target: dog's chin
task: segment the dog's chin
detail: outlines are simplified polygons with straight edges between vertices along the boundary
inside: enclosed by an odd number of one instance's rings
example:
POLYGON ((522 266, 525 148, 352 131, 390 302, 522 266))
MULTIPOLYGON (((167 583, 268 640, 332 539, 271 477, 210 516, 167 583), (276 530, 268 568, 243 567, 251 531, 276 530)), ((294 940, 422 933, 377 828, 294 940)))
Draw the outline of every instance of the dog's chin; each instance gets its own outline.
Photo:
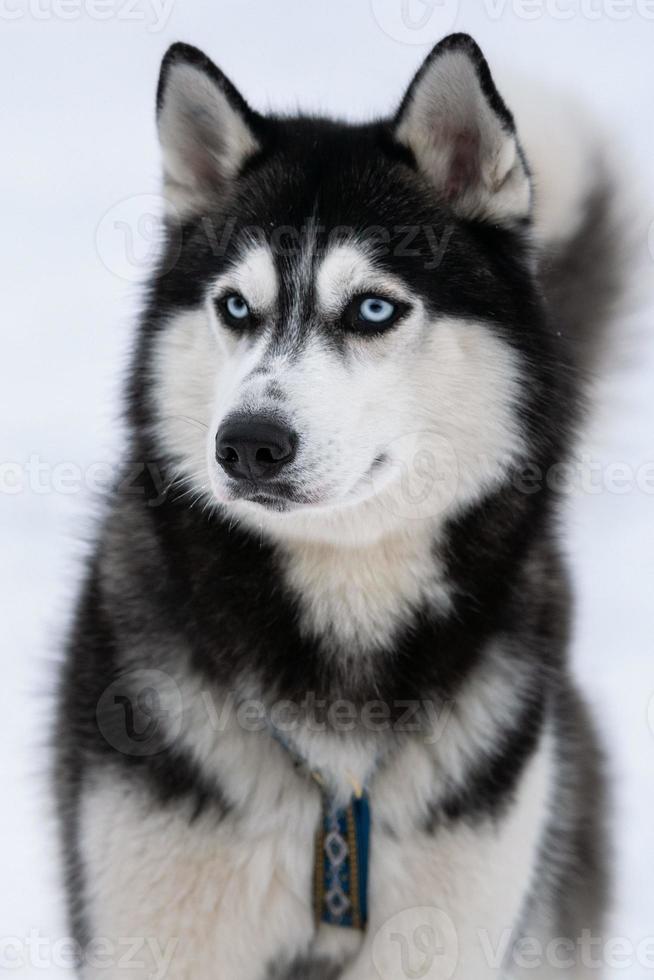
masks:
POLYGON ((238 504, 252 513, 265 511, 274 514, 282 515, 294 512, 310 505, 300 503, 294 500, 279 495, 263 493, 256 493, 249 495, 239 495, 232 497, 230 502, 238 504))
POLYGON ((245 487, 234 484, 226 486, 213 485, 214 493, 219 503, 229 509, 230 505, 243 513, 281 515, 321 513, 353 508, 377 495, 392 480, 392 468, 387 457, 377 457, 365 472, 348 487, 335 493, 319 487, 310 490, 297 488, 292 484, 271 485, 263 487, 245 487))
POLYGON ((290 483, 273 483, 261 485, 245 485, 230 481, 224 484, 220 481, 213 479, 212 484, 213 493, 218 503, 228 509, 234 509, 251 514, 267 512, 281 515, 311 508, 320 504, 318 495, 309 495, 290 483))

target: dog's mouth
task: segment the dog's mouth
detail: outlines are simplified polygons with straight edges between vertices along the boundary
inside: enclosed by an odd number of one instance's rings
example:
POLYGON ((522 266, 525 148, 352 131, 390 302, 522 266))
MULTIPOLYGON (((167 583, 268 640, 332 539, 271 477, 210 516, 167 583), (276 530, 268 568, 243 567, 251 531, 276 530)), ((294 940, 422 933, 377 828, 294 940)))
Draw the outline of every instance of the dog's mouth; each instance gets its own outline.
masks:
POLYGON ((250 494, 239 494, 235 499, 241 502, 255 505, 271 512, 280 513, 286 513, 290 511, 295 510, 303 505, 285 497, 266 493, 257 492, 250 494))
POLYGON ((293 483, 286 481, 275 481, 265 485, 241 483, 230 488, 228 492, 230 502, 249 504, 267 511, 281 514, 306 510, 352 505, 371 496, 380 489, 389 460, 385 454, 381 453, 374 458, 367 471, 343 494, 335 497, 328 494, 303 492, 293 483))
POLYGON ((311 498, 299 493, 296 487, 287 482, 276 482, 264 486, 253 484, 241 484, 229 490, 229 501, 251 504, 269 511, 279 513, 285 513, 320 502, 315 498, 311 498))

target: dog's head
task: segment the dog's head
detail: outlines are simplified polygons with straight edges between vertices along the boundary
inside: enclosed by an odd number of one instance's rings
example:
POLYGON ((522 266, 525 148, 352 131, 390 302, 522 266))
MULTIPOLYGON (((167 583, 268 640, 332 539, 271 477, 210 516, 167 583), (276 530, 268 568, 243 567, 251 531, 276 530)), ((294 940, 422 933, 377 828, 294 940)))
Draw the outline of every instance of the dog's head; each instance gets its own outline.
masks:
POLYGON ((482 495, 525 450, 524 382, 529 372, 528 335, 539 315, 529 247, 530 180, 511 116, 495 88, 484 58, 470 37, 455 34, 436 47, 414 79, 393 118, 359 126, 306 117, 265 117, 253 111, 217 68, 197 50, 176 44, 164 58, 158 93, 158 120, 169 212, 169 248, 154 286, 147 373, 157 442, 190 490, 242 519, 282 532, 320 535, 339 526, 354 541, 421 517, 437 517, 482 495))

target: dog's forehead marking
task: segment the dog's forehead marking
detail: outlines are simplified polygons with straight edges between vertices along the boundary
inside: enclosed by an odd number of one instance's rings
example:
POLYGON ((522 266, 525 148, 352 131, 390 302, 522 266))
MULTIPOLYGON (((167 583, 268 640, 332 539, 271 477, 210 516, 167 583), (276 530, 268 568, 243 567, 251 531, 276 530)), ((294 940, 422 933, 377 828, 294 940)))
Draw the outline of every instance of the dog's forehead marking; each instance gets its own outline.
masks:
POLYGON ((240 293, 253 308, 259 310, 268 310, 274 307, 278 297, 279 287, 277 271, 272 253, 267 244, 257 243, 248 247, 241 257, 230 266, 228 270, 217 279, 214 285, 214 292, 218 294, 226 289, 231 289, 240 293))
POLYGON ((290 336, 298 337, 302 335, 305 322, 309 316, 314 284, 317 247, 317 228, 315 218, 312 216, 305 226, 302 236, 298 240, 298 246, 291 260, 284 264, 284 286, 287 291, 288 317, 287 328, 290 336))
POLYGON ((406 294, 406 289, 396 277, 379 268, 365 246, 351 242, 335 245, 330 249, 320 263, 316 278, 316 289, 317 299, 321 310, 330 313, 339 312, 347 299, 358 292, 367 291, 384 291, 392 293, 403 299, 406 294))

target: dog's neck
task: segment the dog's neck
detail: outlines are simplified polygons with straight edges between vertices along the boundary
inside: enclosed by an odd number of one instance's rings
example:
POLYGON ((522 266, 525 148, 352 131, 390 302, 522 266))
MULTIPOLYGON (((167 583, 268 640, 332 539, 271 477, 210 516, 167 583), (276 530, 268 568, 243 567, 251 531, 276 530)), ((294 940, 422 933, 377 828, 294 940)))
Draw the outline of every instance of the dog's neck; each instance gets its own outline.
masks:
POLYGON ((441 562, 438 557, 435 528, 409 527, 384 536, 373 543, 348 547, 342 544, 307 540, 294 540, 278 543, 286 582, 297 597, 302 631, 308 636, 357 652, 385 647, 398 629, 409 623, 416 610, 428 606, 436 611, 449 609, 450 599, 441 562))

